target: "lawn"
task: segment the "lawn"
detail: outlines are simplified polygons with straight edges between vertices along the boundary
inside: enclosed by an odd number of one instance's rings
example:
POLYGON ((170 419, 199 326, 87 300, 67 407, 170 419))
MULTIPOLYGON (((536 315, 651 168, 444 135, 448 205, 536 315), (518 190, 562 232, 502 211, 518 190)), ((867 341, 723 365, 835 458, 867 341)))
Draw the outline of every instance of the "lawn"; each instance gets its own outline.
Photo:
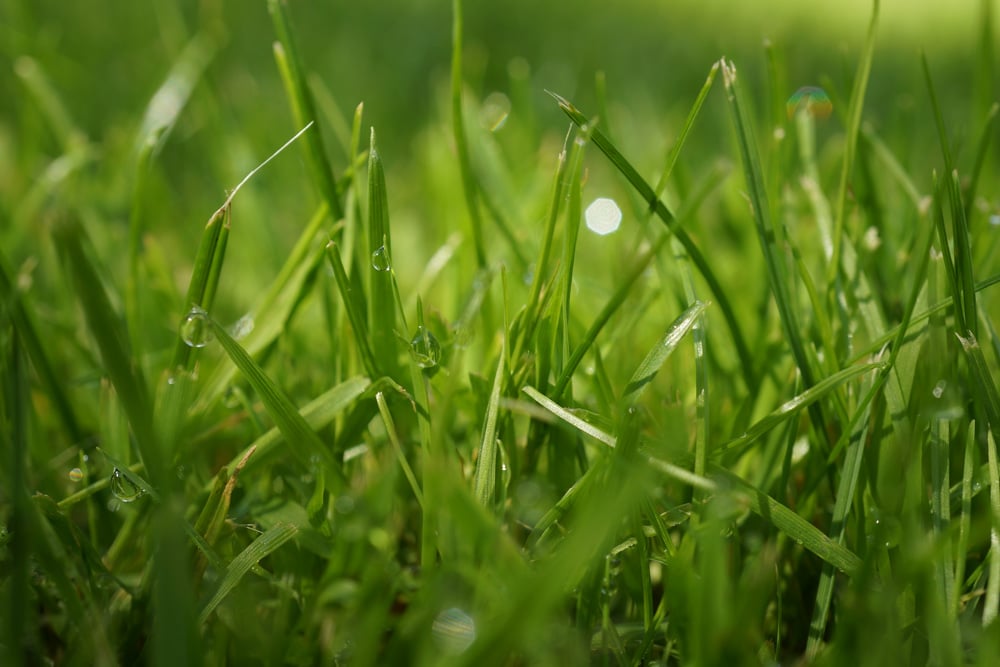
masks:
POLYGON ((1000 334, 1000 201, 993 4, 986 0, 946 12, 936 5, 854 2, 806 11, 803 3, 581 3, 235 2, 76 3, 10 0, 0 10, 0 664, 829 665, 992 665, 1000 653, 1000 334))

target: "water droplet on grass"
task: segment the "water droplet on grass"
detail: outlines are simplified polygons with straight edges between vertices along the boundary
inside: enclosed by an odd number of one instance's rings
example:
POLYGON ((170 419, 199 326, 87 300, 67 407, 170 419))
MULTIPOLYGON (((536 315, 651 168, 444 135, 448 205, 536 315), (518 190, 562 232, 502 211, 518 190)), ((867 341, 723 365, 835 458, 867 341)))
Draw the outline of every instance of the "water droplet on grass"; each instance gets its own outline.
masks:
POLYGON ((391 270, 391 264, 388 252, 385 246, 381 246, 373 252, 371 257, 372 267, 377 271, 383 272, 391 270))
POLYGON ((194 305, 185 317, 180 326, 180 334, 183 341, 189 346, 193 348, 203 348, 214 339, 208 315, 202 308, 194 305))
POLYGON ((74 482, 79 482, 83 480, 84 476, 83 471, 79 468, 74 468, 69 471, 68 475, 70 480, 74 482))
POLYGON ((586 225, 593 232, 600 235, 606 235, 615 231, 619 228, 622 218, 622 211, 614 200, 609 198, 596 198, 588 207, 585 212, 586 225))
POLYGON ((422 368, 431 368, 435 366, 440 362, 441 350, 440 344, 435 337, 426 327, 419 326, 417 332, 411 341, 411 348, 414 354, 417 365, 422 368))
POLYGON ((115 497, 120 501, 126 503, 131 503, 138 499, 143 493, 142 489, 131 481, 117 468, 115 468, 110 479, 110 488, 115 497))
POLYGON ((825 119, 831 115, 833 108, 832 102, 826 92, 821 88, 813 86, 806 86, 799 89, 790 96, 786 104, 786 109, 789 119, 793 118, 801 109, 816 118, 825 119))

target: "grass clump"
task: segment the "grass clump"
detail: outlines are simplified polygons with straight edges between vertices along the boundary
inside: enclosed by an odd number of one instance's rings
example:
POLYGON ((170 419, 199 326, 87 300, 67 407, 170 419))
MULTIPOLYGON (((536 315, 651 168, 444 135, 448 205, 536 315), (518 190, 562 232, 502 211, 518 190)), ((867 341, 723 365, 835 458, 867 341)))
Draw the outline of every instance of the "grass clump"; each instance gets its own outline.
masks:
MULTIPOLYGON (((866 123, 868 86, 877 57, 878 2, 851 77, 823 81, 833 107, 797 103, 779 47, 767 47, 767 80, 758 86, 729 58, 705 63, 706 81, 658 146, 658 119, 626 124, 599 76, 594 116, 557 91, 551 96, 569 123, 544 129, 527 89, 541 87, 523 61, 511 67, 510 95, 479 97, 465 76, 461 1, 454 1, 450 83, 405 163, 379 145, 360 104, 348 119, 309 68, 285 1, 269 0, 275 62, 291 115, 283 146, 228 195, 193 236, 156 223, 172 173, 161 164, 193 104, 215 105, 206 70, 221 40, 209 29, 186 46, 127 141, 102 151, 79 126, 40 62, 24 57, 14 67, 34 115, 6 169, 43 165, 40 179, 0 210, 0 427, 4 456, 0 509, 0 642, 5 664, 790 664, 989 664, 1000 648, 1000 482, 997 198, 992 182, 995 105, 975 119, 979 132, 959 144, 937 93, 931 53, 923 61, 925 109, 910 111, 931 142, 866 123), (584 228, 587 201, 610 194, 622 210, 622 229, 602 238, 584 228), (128 182, 110 181, 94 162, 121 158, 128 182)), ((261 156, 280 138, 244 137, 261 156)))

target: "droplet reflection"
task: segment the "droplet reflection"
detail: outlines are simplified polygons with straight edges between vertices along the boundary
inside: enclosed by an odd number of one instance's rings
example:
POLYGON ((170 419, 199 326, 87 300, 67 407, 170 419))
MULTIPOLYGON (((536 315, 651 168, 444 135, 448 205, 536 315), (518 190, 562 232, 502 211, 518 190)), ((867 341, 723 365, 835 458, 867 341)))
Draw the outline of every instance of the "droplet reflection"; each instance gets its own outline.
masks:
POLYGON ((183 341, 189 346, 193 348, 202 348, 212 341, 214 337, 208 315, 202 308, 194 305, 185 317, 180 326, 180 334, 183 341))

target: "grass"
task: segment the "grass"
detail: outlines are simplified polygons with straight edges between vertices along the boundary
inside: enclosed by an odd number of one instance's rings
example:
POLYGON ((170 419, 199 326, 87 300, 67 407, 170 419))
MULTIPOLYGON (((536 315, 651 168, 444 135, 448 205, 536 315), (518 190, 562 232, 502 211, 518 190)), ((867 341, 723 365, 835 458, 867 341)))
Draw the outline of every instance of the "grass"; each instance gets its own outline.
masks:
MULTIPOLYGON (((598 73, 592 103, 556 89, 540 108, 534 95, 545 86, 522 60, 511 65, 503 96, 483 89, 460 0, 452 2, 450 73, 405 157, 387 151, 360 104, 346 115, 300 44, 301 19, 283 0, 269 0, 274 63, 270 92, 287 99, 287 127, 233 128, 211 62, 226 49, 210 14, 201 33, 175 41, 177 57, 140 112, 98 140, 84 130, 51 62, 13 51, 19 41, 4 33, 22 105, 0 117, 1 136, 18 150, 0 154, 0 172, 19 174, 0 189, 0 436, 4 440, 0 499, 0 648, 3 664, 650 664, 989 665, 1000 650, 1000 391, 998 200, 991 32, 978 32, 973 103, 944 96, 933 50, 900 66, 900 80, 917 82, 897 129, 870 90, 880 59, 878 2, 843 74, 819 77, 834 104, 831 118, 809 104, 784 108, 794 79, 780 42, 766 46, 761 80, 740 60, 707 58, 689 78, 705 83, 667 116, 645 116, 598 73), (183 195, 185 150, 205 158, 191 169, 225 194, 195 218, 183 195), (601 238, 583 226, 589 201, 611 195, 624 213, 620 230, 601 238)), ((163 26, 179 18, 159 2, 163 26)))

